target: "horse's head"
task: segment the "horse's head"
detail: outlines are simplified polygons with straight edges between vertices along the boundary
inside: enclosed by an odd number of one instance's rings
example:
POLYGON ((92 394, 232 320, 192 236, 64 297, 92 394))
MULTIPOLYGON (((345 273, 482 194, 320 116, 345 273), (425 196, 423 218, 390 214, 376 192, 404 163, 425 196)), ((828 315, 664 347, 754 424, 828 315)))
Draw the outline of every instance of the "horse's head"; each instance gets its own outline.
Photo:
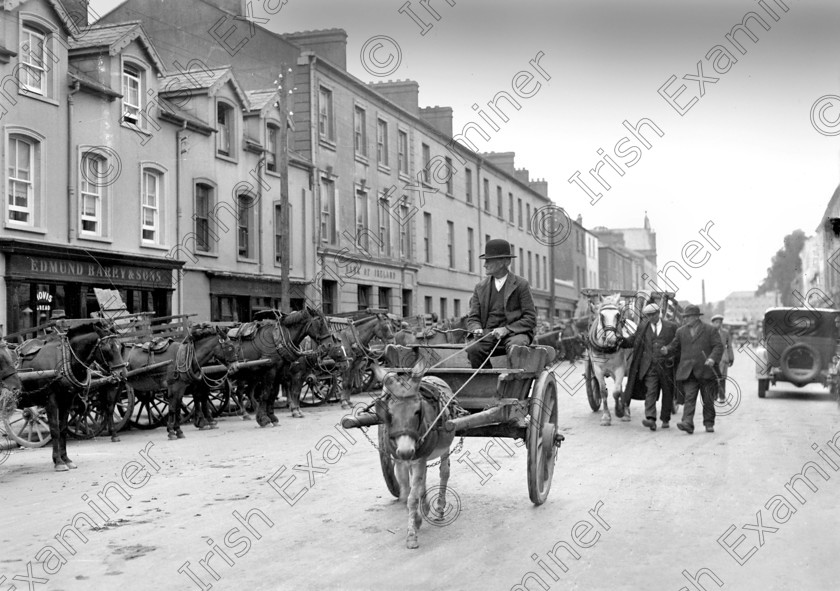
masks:
POLYGON ((622 315, 618 300, 620 296, 616 295, 607 297, 602 299, 598 307, 590 329, 590 340, 599 347, 611 348, 616 346, 618 337, 621 333, 622 315))
POLYGON ((384 314, 380 313, 376 315, 376 324, 374 330, 374 336, 387 343, 394 343, 394 336, 393 325, 390 318, 384 314))
POLYGON ((0 388, 5 388, 17 393, 22 390, 22 383, 17 373, 13 358, 5 340, 0 340, 0 388))
POLYGON ((320 309, 307 305, 303 311, 308 317, 308 321, 305 328, 305 335, 310 336, 316 342, 320 343, 333 336, 326 317, 320 309))
POLYGON ((394 452, 397 459, 406 460, 412 459, 421 443, 423 423, 423 401, 419 391, 420 382, 423 375, 423 368, 416 364, 409 379, 399 377, 382 369, 378 364, 374 363, 372 368, 377 377, 383 384, 388 393, 384 406, 385 419, 394 452))
POLYGON ((201 323, 191 327, 190 333, 190 337, 194 344, 197 356, 203 360, 213 360, 227 366, 236 360, 236 353, 235 344, 229 339, 225 330, 218 326, 207 323, 201 323))
POLYGON ((93 350, 93 360, 95 361, 112 374, 116 373, 123 378, 127 378, 127 363, 122 356, 122 345, 117 339, 118 334, 112 326, 100 323, 96 323, 91 325, 97 337, 97 341, 93 350))

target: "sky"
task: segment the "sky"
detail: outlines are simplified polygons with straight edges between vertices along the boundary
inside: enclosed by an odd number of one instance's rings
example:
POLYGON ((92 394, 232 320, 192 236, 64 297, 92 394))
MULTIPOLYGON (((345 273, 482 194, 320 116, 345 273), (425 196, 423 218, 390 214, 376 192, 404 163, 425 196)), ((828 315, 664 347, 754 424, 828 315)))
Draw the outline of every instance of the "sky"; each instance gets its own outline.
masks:
MULTIPOLYGON (((646 211, 657 236, 658 263, 679 262, 692 277, 670 274, 678 289, 677 298, 700 303, 703 280, 708 302, 723 299, 729 292, 756 289, 786 235, 798 228, 812 236, 840 179, 840 142, 832 133, 840 132, 840 3, 831 0, 431 0, 427 4, 440 16, 439 21, 414 0, 408 8, 432 27, 424 34, 399 0, 251 0, 253 16, 270 20, 266 27, 280 33, 338 27, 348 32, 347 70, 364 81, 411 79, 420 83, 420 106, 452 106, 456 132, 470 121, 482 122, 470 106, 477 103, 483 108, 501 89, 511 93, 512 82, 519 71, 531 71, 541 86, 502 122, 487 141, 471 135, 480 151, 516 152, 516 168, 528 168, 532 179, 547 179, 550 198, 573 216, 581 215, 585 227, 640 227, 646 211), (382 78, 364 69, 361 48, 374 36, 386 36, 399 47, 401 57, 382 78), (639 157, 616 153, 615 145, 628 134, 621 122, 636 123, 646 117, 664 134, 660 137, 648 127, 643 133, 651 147, 638 146, 639 157), (712 221, 709 234, 721 248, 707 246, 708 260, 700 269, 685 265, 681 251, 712 221), (751 22, 757 42, 739 33, 742 54, 725 37, 752 10, 763 18, 770 30, 751 22), (601 188, 588 172, 601 160, 599 149, 617 165, 622 177, 605 163, 600 170, 610 189, 601 188), (675 100, 683 109, 694 96, 697 101, 681 114, 657 91, 673 76, 677 78, 663 93, 686 89, 675 100), (579 170, 587 185, 603 194, 594 204, 581 187, 568 181, 579 170), (718 44, 726 48, 735 59, 727 62, 720 54, 705 57, 718 44), (540 53, 544 78, 528 63, 540 53)), ((91 0, 91 7, 101 15, 119 3, 112 0, 91 0)), ((384 45, 376 57, 385 58, 394 45, 384 45)))

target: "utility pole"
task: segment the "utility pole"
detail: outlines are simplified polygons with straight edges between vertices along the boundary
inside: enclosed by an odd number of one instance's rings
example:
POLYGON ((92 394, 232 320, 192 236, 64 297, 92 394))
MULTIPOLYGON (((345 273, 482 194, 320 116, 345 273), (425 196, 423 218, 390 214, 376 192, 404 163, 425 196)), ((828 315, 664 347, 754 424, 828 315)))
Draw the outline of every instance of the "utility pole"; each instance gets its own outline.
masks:
POLYGON ((291 311, 290 298, 290 244, 289 237, 290 227, 288 173, 288 128, 287 124, 290 113, 288 106, 288 98, 293 91, 292 69, 286 64, 282 64, 281 73, 278 80, 279 100, 279 108, 282 119, 278 137, 279 149, 279 159, 281 214, 281 310, 287 313, 291 311))
MULTIPOLYGON (((555 299, 556 295, 555 276, 555 247, 554 240, 548 240, 549 254, 549 267, 548 271, 549 281, 549 315, 548 322, 552 328, 555 324, 555 299)), ((552 216, 554 217, 552 225, 552 231, 557 227, 558 220, 556 218, 558 213, 556 209, 553 209, 552 216)))

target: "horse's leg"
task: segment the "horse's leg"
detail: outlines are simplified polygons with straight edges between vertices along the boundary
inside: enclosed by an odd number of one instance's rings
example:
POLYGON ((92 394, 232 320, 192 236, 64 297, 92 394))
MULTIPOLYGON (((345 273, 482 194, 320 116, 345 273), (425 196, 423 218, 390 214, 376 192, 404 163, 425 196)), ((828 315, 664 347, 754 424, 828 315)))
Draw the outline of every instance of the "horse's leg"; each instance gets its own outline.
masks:
POLYGON ((51 438, 52 446, 52 457, 55 471, 66 471, 70 469, 63 462, 60 441, 60 426, 59 411, 57 403, 57 395, 52 387, 48 394, 46 404, 46 410, 51 438))
POLYGON ((286 369, 278 371, 274 379, 271 383, 266 400, 266 410, 267 416, 272 425, 277 424, 279 420, 275 413, 275 404, 279 394, 279 387, 283 387, 284 394, 289 402, 290 408, 292 403, 289 391, 289 377, 286 369))
POLYGON ((273 368, 268 370, 260 376, 255 378, 254 389, 255 387, 255 399, 256 419, 260 427, 264 427, 272 424, 266 411, 266 401, 269 395, 270 385, 273 385, 276 373, 276 369, 273 368))
POLYGON ((73 469, 78 468, 67 455, 67 438, 70 406, 72 403, 72 397, 56 397, 56 405, 58 410, 59 430, 60 452, 60 458, 67 468, 73 469))
POLYGON ((286 394, 289 404, 291 416, 295 418, 303 418, 303 414, 300 409, 300 396, 302 385, 304 371, 292 369, 287 379, 288 386, 288 390, 286 394))
POLYGON ((395 471, 400 490, 399 502, 403 503, 407 502, 411 488, 410 477, 409 464, 407 461, 397 460, 396 461, 395 471))
POLYGON ((606 377, 601 369, 597 366, 593 364, 593 369, 597 378, 599 386, 601 403, 603 411, 600 423, 601 426, 611 426, 611 416, 608 404, 609 397, 606 382, 606 377))
POLYGON ((448 450, 441 458, 439 471, 440 479, 440 491, 438 496, 433 519, 437 521, 442 521, 445 517, 444 513, 446 508, 446 494, 448 482, 450 475, 450 453, 448 450))
POLYGON ((631 421, 629 405, 624 406, 622 398, 623 394, 622 384, 623 384, 625 368, 623 364, 616 369, 614 392, 614 394, 616 409, 616 415, 619 416, 622 422, 626 422, 631 421))
POLYGON ((168 386, 168 406, 167 427, 168 439, 173 440, 185 437, 181 431, 180 422, 180 409, 184 389, 184 385, 180 380, 168 386))
POLYGON ((120 392, 120 388, 117 386, 106 389, 105 393, 100 395, 101 402, 102 400, 105 423, 112 442, 119 442, 120 440, 116 433, 114 426, 114 414, 118 396, 120 392))
POLYGON ((410 488, 408 499, 408 527, 406 541, 406 547, 409 549, 415 549, 419 547, 417 535, 417 530, 422 520, 422 518, 419 512, 421 499, 423 495, 421 489, 426 469, 425 458, 409 462, 410 488))

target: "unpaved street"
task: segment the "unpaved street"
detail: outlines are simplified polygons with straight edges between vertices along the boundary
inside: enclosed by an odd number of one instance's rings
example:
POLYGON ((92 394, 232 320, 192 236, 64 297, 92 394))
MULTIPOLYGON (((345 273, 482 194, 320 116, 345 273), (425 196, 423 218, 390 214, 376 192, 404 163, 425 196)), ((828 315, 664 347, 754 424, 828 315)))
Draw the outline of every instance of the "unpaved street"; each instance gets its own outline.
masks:
MULTIPOLYGON (((599 427, 600 414, 590 412, 582 386, 573 397, 561 390, 561 424, 566 440, 559 453, 550 498, 537 508, 527 498, 525 449, 508 440, 494 443, 483 458, 480 453, 492 440, 471 439, 453 456, 451 505, 445 527, 422 524, 419 550, 405 550, 406 510, 390 496, 381 477, 377 453, 359 431, 343 432, 335 427, 343 413, 334 405, 308 411, 304 420, 293 420, 282 409, 278 428, 258 429, 253 422, 224 417, 218 430, 198 432, 189 426, 184 440, 169 442, 165 430, 125 432, 119 444, 105 439, 70 443, 70 454, 80 469, 66 473, 54 473, 48 449, 3 452, 2 487, 0 589, 36 590, 255 589, 454 589, 768 589, 829 590, 837 587, 840 455, 825 444, 833 438, 840 444, 837 404, 816 387, 810 394, 771 391, 765 401, 757 398, 752 362, 742 354, 731 372, 742 393, 718 421, 716 433, 687 435, 674 428, 652 432, 641 426, 641 403, 633 402, 633 422, 599 427)), ((564 379, 571 389, 578 382, 575 370, 564 379)), ((434 469, 430 470, 429 487, 439 480, 434 469)))

